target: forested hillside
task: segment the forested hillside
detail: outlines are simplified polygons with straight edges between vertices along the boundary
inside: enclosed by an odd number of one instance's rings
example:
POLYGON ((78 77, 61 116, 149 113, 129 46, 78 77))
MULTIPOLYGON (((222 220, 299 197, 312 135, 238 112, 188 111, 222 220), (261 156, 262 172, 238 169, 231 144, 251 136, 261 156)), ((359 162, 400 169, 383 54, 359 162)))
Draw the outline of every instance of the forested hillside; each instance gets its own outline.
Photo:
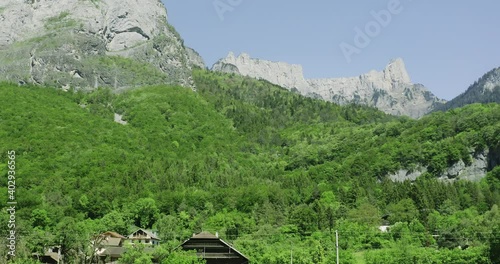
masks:
MULTIPOLYGON (((435 177, 459 160, 470 163, 472 153, 487 149, 494 155, 500 154, 500 108, 498 104, 478 105, 432 114, 419 120, 389 116, 375 109, 354 105, 342 106, 301 96, 266 82, 240 76, 196 70, 193 74, 198 92, 181 87, 153 86, 117 94, 103 88, 89 93, 7 84, 0 84, 0 97, 5 106, 0 109, 0 173, 4 176, 0 186, 0 201, 7 201, 8 150, 16 152, 16 223, 19 236, 17 263, 26 263, 27 256, 50 245, 61 244, 66 263, 85 263, 80 252, 88 252, 88 241, 105 230, 128 234, 134 226, 158 230, 162 243, 153 253, 130 252, 122 261, 135 264, 147 254, 155 254, 162 263, 186 263, 179 259, 193 258, 173 250, 184 240, 199 231, 218 232, 223 239, 232 243, 254 263, 289 263, 291 251, 294 263, 335 263, 335 230, 339 231, 341 263, 451 263, 500 263, 500 168, 493 162, 487 176, 479 182, 456 181, 446 184, 435 177), (403 168, 410 170, 418 165, 426 166, 427 172, 414 182, 391 182, 386 176, 403 168), (122 115, 127 124, 123 125, 112 121, 115 113, 122 115), (377 230, 383 224, 393 225, 387 234, 377 230)), ((8 236, 6 207, 1 215, 0 232, 8 236)), ((0 251, 4 257, 6 246, 2 245, 0 251)))
POLYGON ((466 91, 447 103, 438 107, 435 111, 444 111, 457 108, 462 107, 469 104, 480 103, 491 103, 493 102, 500 103, 500 68, 495 68, 484 75, 471 85, 466 91))

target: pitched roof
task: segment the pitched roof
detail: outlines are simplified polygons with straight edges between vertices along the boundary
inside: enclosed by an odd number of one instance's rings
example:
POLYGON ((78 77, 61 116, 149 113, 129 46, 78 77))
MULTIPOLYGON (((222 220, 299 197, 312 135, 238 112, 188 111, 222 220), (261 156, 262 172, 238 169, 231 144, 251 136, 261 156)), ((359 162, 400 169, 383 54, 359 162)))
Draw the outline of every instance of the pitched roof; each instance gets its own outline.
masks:
POLYGON ((117 247, 121 245, 122 238, 108 237, 110 238, 108 238, 104 240, 100 243, 103 246, 110 246, 117 247))
POLYGON ((145 229, 140 228, 138 229, 127 237, 130 239, 134 237, 132 236, 139 231, 142 231, 143 232, 152 239, 159 240, 160 240, 157 236, 157 235, 150 231, 145 229))
POLYGON ((226 245, 232 250, 238 254, 242 257, 248 260, 249 258, 244 255, 230 244, 221 239, 219 240, 226 245))
POLYGON ((107 236, 115 238, 120 238, 125 239, 126 237, 116 232, 110 231, 109 231, 102 233, 101 236, 107 236))
POLYGON ((103 252, 98 255, 103 256, 120 257, 122 256, 122 255, 126 250, 126 248, 122 247, 109 247, 111 248, 106 248, 103 252))
POLYGON ((198 234, 192 234, 194 235, 190 238, 193 239, 218 239, 218 237, 208 232, 204 231, 198 234))
POLYGON ((224 245, 231 249, 230 250, 234 252, 238 255, 242 257, 247 260, 249 259, 230 244, 226 242, 218 237, 208 232, 202 231, 204 232, 202 232, 198 234, 193 234, 193 236, 189 239, 185 240, 179 247, 183 247, 185 245, 190 241, 195 240, 217 240, 219 241, 224 245))

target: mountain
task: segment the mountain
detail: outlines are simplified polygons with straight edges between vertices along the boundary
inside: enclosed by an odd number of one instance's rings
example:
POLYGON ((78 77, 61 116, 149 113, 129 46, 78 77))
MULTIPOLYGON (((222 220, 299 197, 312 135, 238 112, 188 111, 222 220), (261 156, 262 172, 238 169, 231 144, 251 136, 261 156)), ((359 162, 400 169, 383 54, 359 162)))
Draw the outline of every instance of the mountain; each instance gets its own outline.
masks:
MULTIPOLYGON (((60 245, 64 263, 80 263, 95 252, 88 239, 110 230, 129 235, 136 227, 157 229, 163 244, 152 249, 155 257, 164 258, 157 263, 194 263, 190 261, 169 261, 163 259, 193 232, 208 230, 233 243, 254 263, 287 263, 290 258, 290 243, 294 244, 293 257, 305 263, 335 263, 333 230, 339 230, 344 246, 342 258, 349 260, 356 256, 367 261, 346 261, 342 263, 412 263, 448 263, 450 258, 465 263, 492 263, 500 247, 496 240, 500 225, 500 104, 472 105, 453 111, 433 113, 417 120, 387 115, 371 107, 352 104, 343 106, 293 93, 269 82, 238 75, 194 69, 193 76, 197 90, 165 85, 143 87, 116 93, 102 88, 87 92, 66 92, 41 86, 0 83, 0 101, 9 103, 0 109, 0 152, 4 160, 0 165, 0 174, 15 178, 15 183, 6 181, 1 187, 0 200, 9 201, 8 185, 16 184, 16 249, 28 257, 50 245, 60 245), (384 235, 378 230, 383 218, 392 228, 384 235), (421 176, 412 181, 402 181, 421 171, 421 176), (114 113, 122 115, 124 122, 115 122, 114 113), (404 256, 400 252, 402 243, 407 243, 404 256), (458 180, 464 176, 473 181, 458 180)), ((150 263, 151 254, 140 249, 127 251, 122 263, 150 263)), ((0 216, 0 234, 8 238, 10 216, 5 205, 0 216)), ((0 250, 4 256, 8 247, 6 238, 0 250)), ((20 257, 15 263, 38 263, 25 260, 20 257)))
POLYGON ((117 89, 142 85, 163 83, 178 84, 192 87, 191 67, 204 67, 204 62, 196 52, 184 46, 182 39, 172 26, 167 23, 167 12, 163 4, 158 0, 146 0, 142 1, 128 0, 121 1, 111 0, 64 0, 60 1, 40 0, 5 0, 0 3, 0 20, 4 26, 0 28, 0 78, 11 82, 41 84, 66 88, 71 87, 85 89, 105 86, 117 89))
POLYGON ((356 103, 375 107, 387 113, 395 115, 406 115, 417 119, 429 112, 445 101, 439 99, 421 84, 413 84, 406 69, 404 62, 400 58, 393 60, 381 71, 374 70, 360 76, 344 78, 310 79, 305 79, 303 73, 302 66, 251 58, 248 54, 243 53, 236 57, 231 51, 226 58, 221 59, 212 66, 212 70, 230 73, 234 73, 267 80, 275 84, 304 95, 340 104, 356 103))
POLYGON ((166 22, 166 11, 157 0, 63 0, 59 2, 52 0, 3 0, 0 9, 0 20, 15 28, 1 27, 0 77, 0 101, 5 103, 0 109, 0 174, 7 178, 0 185, 0 200, 5 202, 0 215, 0 255, 14 257, 0 262, 16 264, 35 263, 56 246, 61 263, 96 263, 120 256, 119 263, 188 263, 205 263, 198 252, 179 252, 179 245, 194 233, 209 231, 232 244, 253 263, 288 263, 292 257, 295 263, 336 263, 335 247, 340 243, 342 263, 450 263, 498 263, 500 248, 500 104, 474 104, 452 111, 431 113, 419 119, 389 115, 360 100, 375 86, 394 98, 403 86, 413 87, 401 59, 393 61, 381 72, 374 71, 356 78, 308 80, 303 77, 302 67, 251 59, 243 55, 244 62, 221 63, 216 71, 201 69, 204 65, 197 52, 184 46, 180 37, 166 22), (154 229, 162 243, 153 247, 144 245, 145 239, 135 247, 113 248, 113 255, 101 234, 112 231, 126 236, 138 228, 154 229), (262 80, 245 76, 245 71, 261 73, 262 80), (333 91, 346 105, 331 103, 333 91), (382 234, 380 224, 391 225, 382 234), (314 90, 332 85, 331 91, 314 90), (70 92, 55 87, 78 88, 70 92), (269 82, 282 82, 287 89, 269 82), (346 104, 356 98, 361 104, 346 104), (334 231, 341 236, 336 242, 334 231))
POLYGON ((466 91, 458 96, 452 100, 443 105, 438 107, 436 110, 444 111, 457 108, 462 107, 469 104, 478 103, 491 103, 493 102, 500 103, 500 66, 488 72, 471 85, 466 91))

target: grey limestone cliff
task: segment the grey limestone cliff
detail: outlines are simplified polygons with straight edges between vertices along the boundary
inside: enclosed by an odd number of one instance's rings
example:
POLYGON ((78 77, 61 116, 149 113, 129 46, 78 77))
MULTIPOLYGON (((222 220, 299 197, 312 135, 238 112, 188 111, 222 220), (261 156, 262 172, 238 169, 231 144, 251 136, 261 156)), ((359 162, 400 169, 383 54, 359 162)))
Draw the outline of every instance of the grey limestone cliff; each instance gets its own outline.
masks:
POLYGON ((255 59, 244 53, 236 57, 231 51, 226 58, 220 60, 212 66, 212 71, 220 71, 230 73, 235 73, 255 78, 261 78, 273 83, 289 89, 295 88, 302 93, 307 93, 310 86, 308 82, 304 79, 302 67, 301 65, 290 64, 283 62, 273 62, 265 60, 255 59))
POLYGON ((421 84, 413 84, 402 59, 394 59, 381 71, 374 70, 356 77, 317 79, 305 79, 303 73, 302 66, 251 58, 247 53, 236 56, 231 52, 227 57, 220 60, 213 65, 212 70, 217 71, 230 72, 257 78, 261 78, 291 90, 295 90, 304 95, 319 98, 340 104, 357 103, 375 107, 387 113, 395 115, 405 115, 416 118, 420 117, 433 110, 435 106, 445 102, 439 99, 421 84))
MULTIPOLYGON (((468 164, 461 160, 452 165, 439 175, 438 180, 450 182, 461 180, 479 181, 486 176, 487 173, 500 164, 500 149, 487 149, 482 151, 476 152, 471 150, 470 156, 472 161, 468 164)), ((389 179, 400 182, 407 180, 411 181, 415 181, 418 177, 427 172, 427 168, 423 166, 418 166, 412 170, 402 169, 392 174, 388 175, 389 179)))
POLYGON ((192 86, 191 67, 204 64, 200 57, 193 51, 185 47, 181 38, 174 28, 167 23, 167 12, 160 0, 58 0, 2 0, 0 6, 0 79, 16 82, 52 85, 57 87, 94 88, 101 86, 124 88, 140 85, 166 83, 192 86))

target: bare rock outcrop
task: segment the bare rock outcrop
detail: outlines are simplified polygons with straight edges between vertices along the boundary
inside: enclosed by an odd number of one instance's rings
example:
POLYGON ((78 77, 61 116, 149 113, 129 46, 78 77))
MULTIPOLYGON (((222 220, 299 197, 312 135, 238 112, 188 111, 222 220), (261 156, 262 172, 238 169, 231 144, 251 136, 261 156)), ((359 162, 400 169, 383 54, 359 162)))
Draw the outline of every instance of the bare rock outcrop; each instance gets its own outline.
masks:
MULTIPOLYGON (((438 178, 442 181, 451 182, 459 180, 475 181, 479 181, 486 176, 486 174, 499 164, 500 164, 500 150, 491 149, 478 152, 471 151, 471 160, 470 164, 466 164, 464 161, 460 160, 446 169, 438 178)), ((418 177, 427 172, 427 168, 423 166, 418 166, 412 170, 402 169, 388 176, 391 180, 400 182, 408 180, 415 181, 418 177)))
POLYGON ((231 51, 227 57, 214 64, 212 68, 213 71, 219 71, 229 73, 234 73, 255 78, 261 78, 273 83, 289 89, 296 89, 302 93, 307 93, 310 86, 308 82, 304 79, 302 65, 290 64, 283 62, 275 62, 251 58, 248 54, 243 53, 236 57, 231 51))
POLYGON ((413 84, 402 59, 393 60, 381 71, 374 70, 356 77, 316 79, 305 79, 303 75, 302 66, 250 58, 248 54, 244 53, 236 57, 232 52, 227 57, 214 64, 212 70, 216 71, 231 72, 256 78, 261 78, 290 90, 295 90, 304 95, 319 98, 340 104, 357 103, 375 107, 387 113, 395 115, 406 115, 411 117, 418 118, 433 110, 435 106, 445 102, 439 99, 421 84, 413 84))
POLYGON ((0 24, 9 26, 0 26, 0 58, 4 63, 0 67, 0 74, 4 80, 14 81, 22 83, 36 83, 60 87, 91 88, 102 86, 121 88, 147 84, 168 83, 191 86, 191 66, 199 64, 199 59, 190 55, 181 38, 174 28, 167 23, 167 12, 160 0, 58 0, 5 0, 0 3, 0 24))

